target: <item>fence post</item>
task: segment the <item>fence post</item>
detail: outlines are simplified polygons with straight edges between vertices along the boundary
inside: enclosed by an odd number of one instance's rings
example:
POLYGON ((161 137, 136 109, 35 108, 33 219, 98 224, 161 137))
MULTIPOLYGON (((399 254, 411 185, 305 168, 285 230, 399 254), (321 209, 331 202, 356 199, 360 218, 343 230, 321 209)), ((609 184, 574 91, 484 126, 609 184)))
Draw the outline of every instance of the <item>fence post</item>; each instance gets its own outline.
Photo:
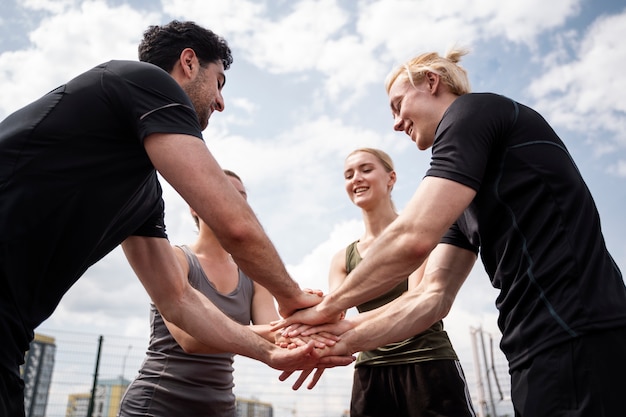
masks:
POLYGON ((482 327, 476 328, 470 327, 470 332, 474 366, 476 382, 478 393, 478 417, 485 417, 486 402, 484 398, 484 392, 483 379, 481 375, 480 360, 478 354, 478 349, 476 337, 476 334, 482 330, 482 327))
POLYGON ((99 367, 103 337, 101 334, 99 338, 97 354, 93 382, 90 399, 87 413, 87 417, 92 417, 93 413, 95 398, 97 386, 99 367))
POLYGON ((493 398, 493 394, 490 379, 490 371, 489 366, 487 360, 487 355, 485 347, 484 338, 484 333, 481 327, 480 332, 480 339, 483 356, 487 386, 491 407, 492 416, 497 417, 498 415, 496 409, 495 403, 493 398))

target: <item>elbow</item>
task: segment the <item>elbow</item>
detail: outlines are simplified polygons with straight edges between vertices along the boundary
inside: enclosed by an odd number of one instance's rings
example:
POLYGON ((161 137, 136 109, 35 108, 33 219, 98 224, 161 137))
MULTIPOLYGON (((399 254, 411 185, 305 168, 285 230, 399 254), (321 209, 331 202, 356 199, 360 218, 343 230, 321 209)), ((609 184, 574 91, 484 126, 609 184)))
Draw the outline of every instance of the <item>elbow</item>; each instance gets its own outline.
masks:
POLYGON ((413 259, 420 260, 419 264, 421 264, 429 255, 433 249, 437 246, 439 239, 431 239, 425 236, 411 233, 406 233, 398 238, 400 239, 401 246, 406 251, 405 255, 407 259, 413 259))
POLYGON ((420 224, 414 224, 411 219, 406 219, 401 216, 384 232, 387 233, 389 242, 394 242, 396 247, 403 252, 404 256, 414 259, 425 259, 437 245, 441 239, 440 235, 420 224))
POLYGON ((218 237, 222 246, 228 251, 232 253, 232 248, 240 246, 251 239, 255 233, 262 230, 258 222, 253 219, 247 220, 243 218, 233 219, 234 220, 222 223, 219 228, 212 228, 218 237))
POLYGON ((443 296, 441 299, 439 311, 438 318, 436 318, 436 321, 444 319, 448 315, 451 310, 454 301, 454 297, 447 296, 443 296))
POLYGON ((165 302, 153 300, 156 307, 161 316, 167 321, 175 324, 178 326, 181 320, 179 309, 176 307, 176 303, 169 302, 165 302))

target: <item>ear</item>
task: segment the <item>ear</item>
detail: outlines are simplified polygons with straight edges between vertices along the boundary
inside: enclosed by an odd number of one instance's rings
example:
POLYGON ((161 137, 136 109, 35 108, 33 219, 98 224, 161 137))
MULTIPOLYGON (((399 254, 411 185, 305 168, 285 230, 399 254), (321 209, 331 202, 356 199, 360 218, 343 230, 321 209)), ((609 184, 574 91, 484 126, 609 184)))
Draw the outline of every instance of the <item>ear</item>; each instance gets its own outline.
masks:
POLYGON ((195 73, 199 70, 199 62, 196 54, 194 50, 190 48, 185 48, 180 54, 178 63, 182 71, 186 77, 192 78, 195 73))
POLYGON ((426 77, 425 77, 429 90, 432 94, 436 94, 440 86, 440 76, 437 74, 430 71, 426 73, 426 77))
POLYGON ((388 186, 391 191, 397 179, 396 172, 394 171, 389 172, 390 178, 388 182, 388 186))

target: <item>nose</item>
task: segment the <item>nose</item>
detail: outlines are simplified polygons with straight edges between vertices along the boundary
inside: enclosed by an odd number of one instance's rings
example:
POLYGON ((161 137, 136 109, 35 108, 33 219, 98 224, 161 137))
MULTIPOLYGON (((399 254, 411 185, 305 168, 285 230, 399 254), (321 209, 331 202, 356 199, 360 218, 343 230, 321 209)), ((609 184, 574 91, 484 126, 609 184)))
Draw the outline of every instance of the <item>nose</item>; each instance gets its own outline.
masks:
POLYGON ((223 97, 220 91, 217 96, 215 102, 215 110, 222 112, 224 109, 225 105, 223 97))
POLYGON ((404 126, 403 128, 404 123, 403 119, 397 115, 395 115, 394 118, 393 129, 396 131, 404 131, 404 126))

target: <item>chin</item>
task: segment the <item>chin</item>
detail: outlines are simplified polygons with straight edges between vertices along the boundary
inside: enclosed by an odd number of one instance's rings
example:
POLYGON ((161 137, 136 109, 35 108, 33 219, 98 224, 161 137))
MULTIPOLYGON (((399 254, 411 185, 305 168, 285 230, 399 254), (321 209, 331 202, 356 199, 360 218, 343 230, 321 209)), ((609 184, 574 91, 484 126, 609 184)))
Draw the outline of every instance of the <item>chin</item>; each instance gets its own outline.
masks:
POLYGON ((416 138, 415 142, 418 149, 423 151, 429 149, 432 145, 434 140, 427 140, 423 138, 420 141, 420 138, 416 138))

